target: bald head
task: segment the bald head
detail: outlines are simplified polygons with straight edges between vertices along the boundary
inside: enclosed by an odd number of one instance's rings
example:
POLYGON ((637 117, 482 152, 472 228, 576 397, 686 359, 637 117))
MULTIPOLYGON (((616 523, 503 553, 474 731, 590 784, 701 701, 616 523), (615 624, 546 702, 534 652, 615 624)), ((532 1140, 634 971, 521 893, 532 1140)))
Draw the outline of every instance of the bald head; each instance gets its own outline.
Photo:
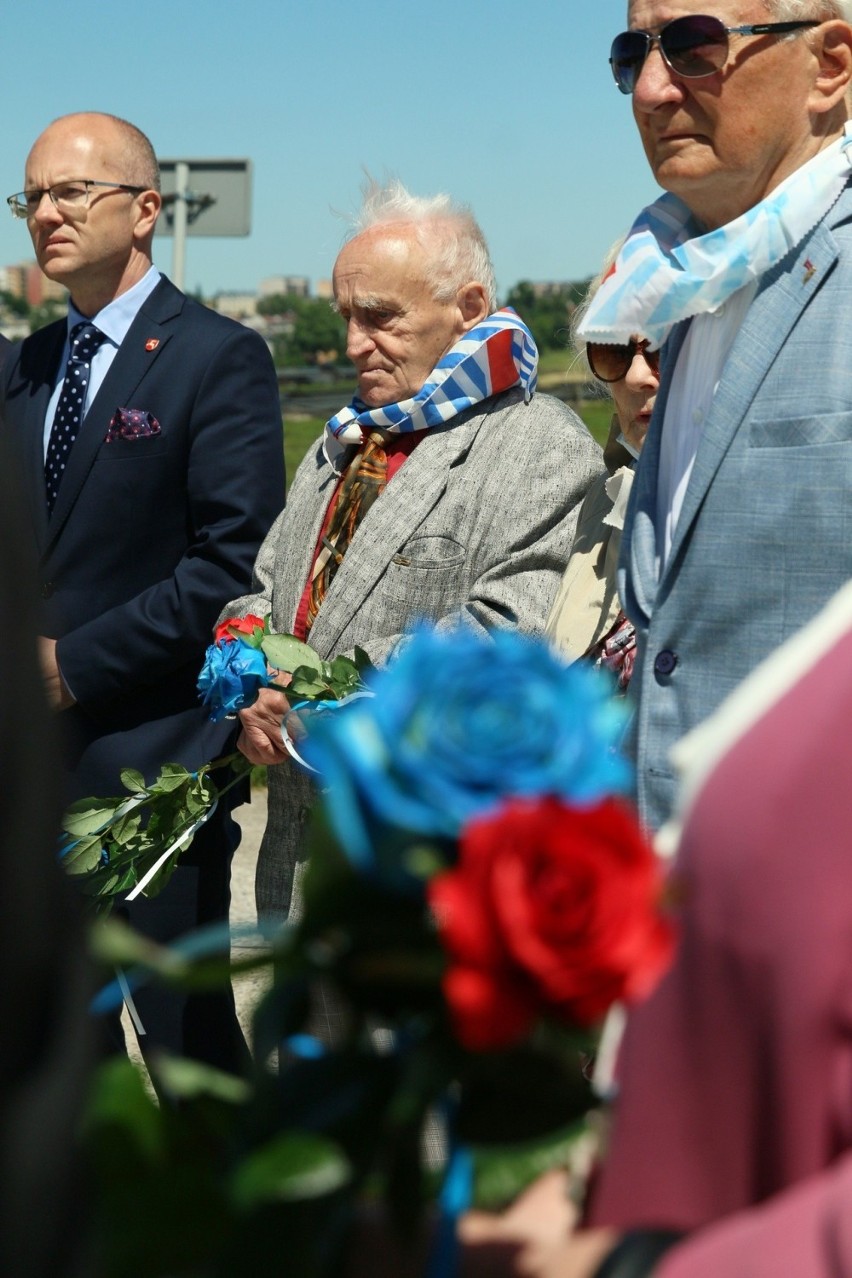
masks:
POLYGON ((143 133, 127 121, 105 113, 85 112, 63 116, 51 123, 35 141, 27 159, 24 185, 31 210, 27 222, 39 265, 49 278, 67 286, 78 308, 89 317, 140 280, 150 267, 154 229, 161 205, 158 165, 152 146, 143 133), (64 187, 83 198, 62 200, 64 187))
POLYGON ((33 147, 33 152, 47 135, 59 135, 69 138, 89 139, 101 152, 101 159, 115 166, 115 171, 126 175, 121 179, 129 184, 160 191, 160 179, 159 166, 153 146, 147 136, 130 122, 108 113, 92 112, 79 112, 60 117, 51 123, 39 137, 33 147))

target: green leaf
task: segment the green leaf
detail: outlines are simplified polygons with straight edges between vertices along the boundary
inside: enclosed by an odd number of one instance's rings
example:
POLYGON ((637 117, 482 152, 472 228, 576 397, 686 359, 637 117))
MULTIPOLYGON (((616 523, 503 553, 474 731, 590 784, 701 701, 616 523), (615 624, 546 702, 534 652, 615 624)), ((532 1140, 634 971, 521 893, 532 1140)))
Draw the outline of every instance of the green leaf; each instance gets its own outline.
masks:
POLYGON ((90 932, 90 947, 95 959, 109 966, 129 967, 137 964, 155 968, 165 961, 168 951, 135 931, 126 923, 116 918, 96 924, 90 932))
POLYGON ((78 801, 68 808, 63 817, 62 826, 70 835, 83 836, 94 834, 107 827, 114 818, 116 811, 125 804, 125 799, 87 798, 78 801))
POLYGON ((232 1177, 231 1196, 237 1210, 250 1211, 265 1203, 319 1198, 332 1193, 347 1184, 351 1177, 350 1164, 340 1149, 334 1142, 309 1133, 284 1132, 248 1157, 232 1177))
POLYGON ((362 678, 369 671, 375 668, 369 656, 365 650, 356 645, 353 650, 353 658, 354 664, 362 678))
POLYGON ((132 792, 141 794, 145 793, 147 788, 143 774, 136 769, 126 768, 121 771, 120 778, 122 785, 127 789, 132 792))
POLYGON ((165 1149, 165 1132, 161 1112, 147 1091, 137 1068, 127 1058, 113 1058, 100 1066, 95 1076, 84 1121, 84 1130, 88 1140, 102 1140, 108 1131, 122 1131, 130 1144, 141 1154, 151 1160, 161 1157, 165 1149))
POLYGON ((537 1140, 505 1146, 489 1147, 474 1147, 475 1186, 474 1193, 474 1205, 483 1210, 498 1211, 511 1202, 541 1175, 555 1167, 564 1167, 570 1163, 572 1150, 580 1140, 587 1139, 587 1125, 583 1119, 571 1126, 549 1134, 537 1140))
POLYGON ((94 870, 100 865, 103 842, 101 836, 95 835, 88 838, 81 838, 73 848, 65 854, 62 860, 63 870, 72 875, 82 875, 94 870))
POLYGON ((300 666, 293 673, 287 692, 293 697, 317 698, 325 695, 329 691, 321 670, 300 666))
POLYGON ((272 666, 283 671, 291 672, 303 665, 318 671, 322 669, 322 660, 310 646, 300 641, 290 634, 267 635, 260 646, 272 666))
POLYGON ((166 764, 162 768, 158 776, 150 788, 151 794, 170 793, 194 780, 191 772, 180 765, 174 764, 166 764))
POLYGON ((193 1059, 160 1054, 151 1063, 151 1070, 156 1082, 158 1092, 164 1091, 174 1098, 189 1100, 202 1095, 233 1104, 244 1104, 250 1099, 251 1087, 246 1080, 207 1065, 193 1059))
POLYGON ((406 871, 413 876, 427 881, 447 867, 446 853, 439 847, 434 844, 414 842, 402 851, 400 858, 406 871))
POLYGON ((125 845, 131 843, 139 831, 141 817, 137 814, 130 814, 113 823, 110 830, 110 836, 118 845, 125 845))

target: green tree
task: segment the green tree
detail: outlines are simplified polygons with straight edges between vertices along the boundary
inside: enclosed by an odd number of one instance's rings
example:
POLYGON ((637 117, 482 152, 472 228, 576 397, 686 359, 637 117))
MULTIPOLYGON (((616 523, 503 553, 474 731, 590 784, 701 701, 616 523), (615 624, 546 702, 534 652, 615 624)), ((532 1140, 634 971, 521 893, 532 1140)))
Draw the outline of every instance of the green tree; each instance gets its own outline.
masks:
POLYGON ((322 356, 332 359, 342 358, 346 343, 345 323, 326 300, 292 295, 273 295, 258 301, 258 314, 291 322, 290 331, 273 338, 277 362, 286 365, 314 363, 322 356))
POLYGON ((508 293, 505 304, 514 308, 532 332, 540 351, 567 348, 570 344, 570 320, 574 309, 584 293, 589 281, 568 283, 559 286, 543 295, 538 294, 532 282, 521 280, 508 293))
POLYGON ((67 301, 46 300, 38 305, 31 307, 29 311, 30 332, 34 332, 44 327, 55 320, 63 317, 67 311, 67 301))
POLYGON ((30 308, 26 299, 10 292, 7 290, 0 290, 0 307, 8 314, 24 318, 28 316, 30 308))

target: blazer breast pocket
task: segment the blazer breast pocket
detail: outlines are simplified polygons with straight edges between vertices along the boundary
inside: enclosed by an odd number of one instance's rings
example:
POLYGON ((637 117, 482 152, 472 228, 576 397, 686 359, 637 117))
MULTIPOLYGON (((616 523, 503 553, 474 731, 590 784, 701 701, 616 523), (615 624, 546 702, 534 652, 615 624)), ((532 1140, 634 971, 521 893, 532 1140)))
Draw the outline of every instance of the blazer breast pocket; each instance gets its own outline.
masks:
POLYGON ((123 461, 153 461, 164 457, 168 451, 168 436, 161 434, 147 435, 130 438, 117 437, 103 443, 98 454, 98 462, 123 461))
POLYGON ((411 538, 393 557, 391 563, 397 567, 417 570, 438 571, 460 566, 465 560, 465 547, 452 537, 441 535, 418 535, 411 538))
POLYGON ((852 412, 837 412, 790 419, 754 420, 750 423, 748 442, 750 447, 766 449, 829 446, 852 441, 852 412))

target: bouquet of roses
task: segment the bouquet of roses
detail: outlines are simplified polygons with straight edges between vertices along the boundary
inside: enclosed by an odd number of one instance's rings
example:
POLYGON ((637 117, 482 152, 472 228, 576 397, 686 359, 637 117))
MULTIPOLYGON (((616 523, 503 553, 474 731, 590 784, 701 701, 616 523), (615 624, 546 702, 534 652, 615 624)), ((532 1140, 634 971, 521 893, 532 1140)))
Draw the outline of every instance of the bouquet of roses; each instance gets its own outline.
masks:
MULTIPOLYGON (((182 1106, 155 1107, 129 1077, 112 1099, 100 1207, 116 1250, 116 1275, 153 1237, 143 1225, 128 1235, 125 1186, 116 1170, 116 1125, 123 1131, 122 1164, 135 1168, 132 1189, 140 1222, 164 1214, 173 1198, 182 1202, 179 1267, 174 1237, 163 1239, 163 1274, 226 1277, 275 1270, 283 1253, 299 1278, 331 1278, 349 1246, 349 1227, 367 1201, 404 1237, 411 1238, 426 1209, 437 1216, 429 1275, 453 1273, 454 1217, 470 1202, 497 1207, 563 1154, 576 1126, 595 1102, 584 1070, 609 1007, 647 993, 667 964, 673 935, 661 905, 661 878, 652 850, 622 797, 630 772, 616 750, 625 716, 607 678, 579 665, 566 667, 543 642, 506 631, 491 636, 422 630, 407 638, 392 663, 364 678, 371 695, 315 720, 301 749, 321 776, 299 918, 273 936, 268 957, 274 979, 254 1014, 252 1075, 233 1089, 195 1074, 152 1074, 182 1106), (167 1161, 150 1149, 173 1149, 167 1161), (192 1183, 191 1203, 180 1195, 192 1183)), ((184 968, 205 964, 196 945, 183 951, 184 968)), ((140 964, 158 965, 139 949, 140 964)), ((145 1278, 161 1272, 151 1259, 145 1278)))
POLYGON ((319 657, 310 646, 290 634, 272 632, 269 619, 248 614, 241 618, 226 619, 217 626, 213 643, 208 649, 198 684, 203 703, 209 708, 211 720, 216 721, 252 704, 263 686, 286 690, 284 685, 274 682, 281 675, 287 675, 286 692, 301 702, 337 702, 357 691, 362 685, 363 672, 370 666, 367 654, 356 648, 354 659, 342 655, 329 662, 319 657))
MULTIPOLYGON (((174 763, 166 763, 150 784, 136 769, 123 769, 120 779, 129 795, 85 798, 71 805, 64 815, 60 859, 99 912, 108 912, 117 896, 156 895, 167 884, 181 852, 188 848, 197 830, 211 816, 221 796, 248 777, 252 765, 238 752, 216 759, 194 771, 174 763)), ((287 680, 287 691, 299 704, 328 705, 341 701, 361 688, 362 673, 370 663, 359 649, 354 660, 343 655, 328 663, 292 635, 272 632, 269 620, 250 615, 225 620, 218 626, 198 680, 199 693, 214 722, 254 703, 263 687, 283 688, 280 678, 287 680)))
MULTIPOLYGON (((326 1130, 343 1148, 355 1181, 365 1159, 403 1223, 424 1164, 419 1154, 429 1115, 439 1111, 447 1125, 448 1176, 458 1203, 460 1168, 468 1167, 469 1193, 491 1202, 515 1191, 518 1146, 527 1154, 526 1176, 594 1102, 582 1065, 594 1051, 603 1019, 612 1004, 643 996, 668 962, 673 933, 661 910, 659 865, 622 794, 630 781, 629 769, 616 750, 625 718, 607 679, 578 664, 567 668, 544 643, 510 631, 490 636, 422 629, 411 637, 388 667, 365 680, 374 695, 316 723, 302 749, 323 780, 305 879, 302 919, 279 953, 277 971, 288 997, 278 995, 275 1034, 300 1055, 313 1020, 313 989, 339 1005, 336 1031, 314 1068, 335 1083, 380 1071, 383 1083, 371 1100, 361 1097, 357 1141, 351 1139, 352 1114, 326 1130), (376 1038, 377 1022, 391 1032, 376 1038)), ((295 1060, 290 1069, 304 1078, 305 1061, 295 1060)))

